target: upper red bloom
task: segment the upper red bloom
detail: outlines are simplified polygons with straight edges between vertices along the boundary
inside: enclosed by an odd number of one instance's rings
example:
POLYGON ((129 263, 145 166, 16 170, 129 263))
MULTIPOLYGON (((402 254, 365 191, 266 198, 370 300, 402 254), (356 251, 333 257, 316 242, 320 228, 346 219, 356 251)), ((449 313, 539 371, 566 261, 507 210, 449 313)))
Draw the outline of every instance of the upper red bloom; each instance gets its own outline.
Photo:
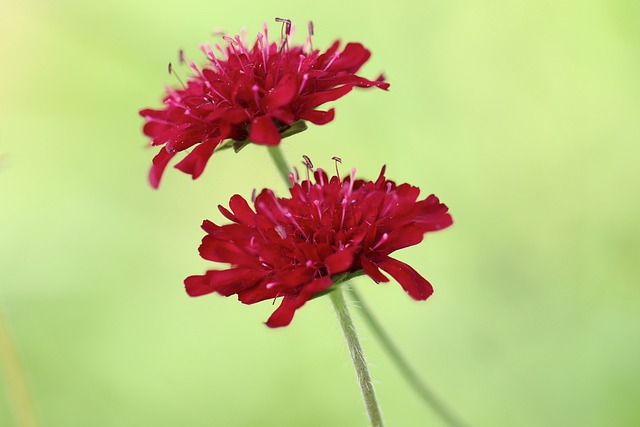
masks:
POLYGON ((330 178, 319 168, 314 174, 315 182, 293 180, 289 198, 277 198, 271 190, 264 189, 254 200, 255 212, 243 197, 236 195, 229 200, 230 211, 219 205, 220 212, 233 223, 220 226, 206 219, 202 227, 207 232, 199 249, 201 256, 207 260, 231 264, 230 268, 222 270, 209 270, 203 275, 190 276, 185 280, 186 290, 191 297, 215 292, 227 296, 237 294, 240 301, 246 304, 282 297, 282 303, 266 322, 271 328, 290 324, 296 310, 317 294, 333 286, 332 274, 362 271, 376 282, 385 282, 389 280, 381 270, 395 278, 410 296, 418 300, 424 300, 432 294, 433 290, 429 282, 407 264, 390 257, 393 251, 420 243, 425 233, 445 228, 453 223, 448 208, 433 195, 418 201, 419 188, 406 184, 397 185, 384 177, 384 167, 376 181, 353 180, 355 172, 342 180, 337 175, 330 178))
POLYGON ((197 145, 176 167, 195 179, 202 173, 208 160, 218 145, 226 139, 270 145, 279 145, 282 133, 298 120, 310 121, 315 124, 324 124, 334 119, 334 108, 325 111, 315 110, 321 105, 344 96, 354 87, 379 87, 386 90, 389 86, 381 75, 375 82, 355 75, 371 54, 361 43, 348 43, 341 51, 337 40, 323 53, 311 48, 312 24, 306 45, 289 46, 288 41, 291 34, 291 23, 287 21, 279 43, 269 42, 266 24, 263 33, 258 33, 255 43, 250 48, 239 36, 225 37, 227 48, 215 45, 223 58, 217 58, 210 45, 200 46, 210 62, 201 69, 191 62, 195 74, 179 89, 166 88, 163 109, 144 109, 139 112, 146 120, 143 132, 152 139, 152 146, 163 146, 154 158, 149 177, 152 186, 157 188, 163 172, 171 158, 178 152, 197 145))

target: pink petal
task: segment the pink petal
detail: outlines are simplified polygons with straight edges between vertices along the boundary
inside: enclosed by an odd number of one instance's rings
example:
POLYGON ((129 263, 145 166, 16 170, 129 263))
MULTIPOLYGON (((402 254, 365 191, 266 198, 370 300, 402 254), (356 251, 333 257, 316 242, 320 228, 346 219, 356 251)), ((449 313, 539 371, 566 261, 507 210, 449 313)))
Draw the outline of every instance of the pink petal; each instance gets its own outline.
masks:
POLYGON ((269 318, 266 323, 266 325, 272 328, 288 326, 290 324, 294 316, 296 309, 300 307, 297 300, 298 297, 294 296, 285 296, 282 301, 280 305, 269 318))
POLYGON ((424 236, 425 230, 419 223, 411 222, 393 230, 388 234, 388 238, 374 250, 375 253, 383 253, 388 254, 394 251, 407 247, 413 246, 421 242, 424 236))
POLYGON ((426 231, 434 231, 446 228, 454 223, 451 216, 448 212, 448 207, 440 202, 436 196, 432 194, 426 199, 417 203, 422 213, 416 216, 416 220, 420 222, 423 225, 428 226, 426 231))
POLYGON ((433 293, 433 289, 430 283, 425 279, 410 266, 402 262, 389 257, 385 260, 377 263, 380 268, 388 273, 397 280, 406 292, 413 298, 417 300, 425 300, 433 293))
POLYGON ((354 257, 354 249, 347 249, 339 252, 334 253, 328 256, 324 261, 328 271, 331 275, 344 272, 350 269, 353 263, 354 257))
POLYGON ((327 123, 333 120, 335 115, 335 109, 333 108, 328 111, 308 110, 300 113, 299 116, 301 119, 306 120, 317 125, 322 125, 327 123))
POLYGON ((362 44, 349 42, 339 56, 328 69, 331 70, 338 70, 353 73, 357 72, 362 65, 370 58, 371 54, 362 44))
POLYGON ((281 138, 278 129, 272 120, 270 116, 260 116, 253 119, 250 127, 249 140, 255 143, 269 145, 279 145, 281 138))
POLYGON ((267 93, 265 100, 266 106, 268 110, 273 110, 289 104, 293 99, 297 93, 298 88, 295 80, 288 75, 286 75, 271 92, 267 93))
POLYGON ((255 223, 255 219, 256 215, 249 205, 247 201, 241 196, 236 194, 230 199, 229 206, 238 222, 248 225, 252 225, 255 223))
POLYGON ((381 273, 377 266, 370 261, 366 257, 361 257, 361 262, 363 269, 364 273, 367 275, 377 283, 388 282, 389 280, 385 275, 381 273))
POLYGON ((209 271, 206 275, 195 275, 187 277, 184 281, 186 291, 188 295, 193 297, 198 296, 205 295, 214 292, 214 289, 210 286, 209 271))
POLYGON ((220 142, 220 140, 212 139, 200 144, 189 154, 174 167, 188 174, 192 175, 193 180, 194 179, 198 178, 204 170, 209 159, 220 142))
POLYGON ((286 326, 290 323, 294 316, 296 310, 301 307, 316 294, 328 288, 333 284, 330 277, 326 276, 315 280, 304 286, 299 294, 294 296, 285 296, 281 304, 278 308, 270 317, 266 323, 271 328, 286 326))
POLYGON ((204 220, 201 226, 202 229, 209 234, 212 234, 218 231, 221 227, 209 220, 204 220))
MULTIPOLYGON (((235 216, 225 207, 221 205, 218 205, 218 208, 221 213, 228 219, 232 221, 237 223, 239 222, 235 216)), ((242 197, 238 195, 234 195, 240 197, 242 197)))
POLYGON ((153 159, 152 164, 149 173, 149 180, 152 187, 157 189, 159 185, 162 175, 168 163, 175 154, 176 153, 169 153, 163 146, 153 159))
POLYGON ((238 300, 244 304, 252 304, 266 300, 276 298, 280 296, 277 289, 268 288, 266 285, 270 282, 268 279, 265 279, 260 283, 255 286, 245 289, 238 293, 238 300))
POLYGON ((208 235, 203 238, 202 243, 199 248, 199 252, 202 258, 210 261, 228 263, 238 265, 242 264, 247 265, 253 265, 259 263, 257 256, 250 255, 239 245, 235 242, 221 240, 210 235, 208 235))
POLYGON ((225 296, 229 296, 242 291, 248 287, 254 286, 256 282, 264 276, 257 271, 244 268, 236 268, 225 270, 209 270, 203 275, 196 275, 187 277, 184 282, 186 292, 191 296, 199 296, 215 292, 225 296))
POLYGON ((300 101, 305 108, 314 108, 328 102, 336 100, 344 96, 352 90, 352 85, 345 85, 322 92, 316 92, 300 97, 300 101))

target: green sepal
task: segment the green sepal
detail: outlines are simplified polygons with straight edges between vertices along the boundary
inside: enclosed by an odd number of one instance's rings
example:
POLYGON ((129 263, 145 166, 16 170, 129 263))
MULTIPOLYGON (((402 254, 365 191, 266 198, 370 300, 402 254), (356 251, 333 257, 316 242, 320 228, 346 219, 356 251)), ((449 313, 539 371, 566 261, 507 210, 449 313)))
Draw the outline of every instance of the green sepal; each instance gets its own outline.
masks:
MULTIPOLYGON (((237 153, 252 142, 248 139, 241 140, 227 139, 217 146, 215 150, 216 152, 230 148, 233 148, 234 152, 237 153)), ((298 120, 292 124, 280 133, 282 139, 283 139, 301 132, 305 131, 308 127, 304 120, 298 120)))
POLYGON ((332 276, 333 285, 330 287, 314 295, 311 299, 314 299, 328 294, 332 292, 342 283, 346 282, 351 279, 365 274, 363 270, 359 270, 355 272, 349 272, 337 274, 332 276))

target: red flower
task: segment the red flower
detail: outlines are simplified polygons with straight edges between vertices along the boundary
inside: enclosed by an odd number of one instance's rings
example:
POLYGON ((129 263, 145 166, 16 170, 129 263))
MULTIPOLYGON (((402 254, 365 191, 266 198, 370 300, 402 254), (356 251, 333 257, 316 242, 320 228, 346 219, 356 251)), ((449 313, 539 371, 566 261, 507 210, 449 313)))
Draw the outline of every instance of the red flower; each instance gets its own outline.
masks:
POLYGON ((279 144, 283 134, 297 121, 307 121, 320 125, 334 119, 334 108, 325 111, 315 110, 321 105, 340 98, 350 92, 353 87, 379 87, 386 90, 389 86, 381 75, 375 82, 355 75, 370 56, 370 52, 360 43, 348 43, 340 52, 337 40, 323 53, 311 47, 312 24, 309 25, 309 36, 304 46, 289 46, 288 41, 291 34, 291 23, 287 20, 277 20, 286 24, 279 43, 269 42, 266 24, 250 49, 238 35, 233 38, 226 36, 227 47, 215 46, 224 58, 218 59, 210 45, 200 46, 210 63, 200 70, 192 61, 189 66, 196 72, 180 89, 166 88, 165 107, 159 110, 144 109, 139 112, 146 120, 143 130, 146 135, 152 138, 152 146, 163 146, 154 159, 149 175, 150 183, 157 189, 163 172, 171 158, 178 152, 196 146, 176 167, 194 178, 200 176, 214 150, 226 139, 269 145, 279 144))
POLYGON ((233 223, 220 226, 206 220, 201 227, 207 232, 199 249, 200 255, 206 260, 231 264, 230 268, 222 270, 209 270, 203 275, 190 276, 185 281, 187 293, 193 297, 215 292, 228 297, 236 293, 240 301, 246 304, 282 297, 282 302, 266 323, 270 327, 286 326, 290 323, 296 310, 317 294, 331 288, 335 274, 363 271, 376 282, 390 281, 381 271, 393 276, 410 296, 417 300, 426 300, 433 292, 431 284, 410 266, 391 257, 393 251, 422 242, 424 233, 444 229, 453 223, 448 208, 433 195, 418 201, 419 188, 406 184, 397 185, 384 177, 384 166, 376 181, 354 180, 355 168, 350 176, 342 180, 337 176, 329 177, 319 168, 314 174, 315 182, 293 180, 289 198, 277 198, 271 190, 265 189, 255 199, 255 212, 243 197, 235 194, 229 202, 230 211, 219 205, 220 212, 233 223))

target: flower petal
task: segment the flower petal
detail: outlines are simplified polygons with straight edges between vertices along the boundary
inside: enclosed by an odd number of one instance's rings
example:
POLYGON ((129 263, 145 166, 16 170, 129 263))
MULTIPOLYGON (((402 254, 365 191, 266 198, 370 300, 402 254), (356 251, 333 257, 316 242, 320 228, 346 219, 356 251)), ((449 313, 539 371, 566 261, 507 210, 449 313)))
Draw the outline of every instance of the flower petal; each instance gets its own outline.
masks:
POLYGON ((331 275, 344 272, 350 269, 353 263, 355 248, 349 248, 332 254, 327 257, 324 261, 328 271, 331 275))
POLYGON ((365 257, 361 257, 361 262, 364 273, 367 275, 377 283, 385 282, 389 282, 389 279, 385 275, 381 273, 377 266, 365 257))
POLYGON ((329 276, 324 276, 326 277, 319 278, 304 286, 298 295, 292 296, 285 296, 281 304, 265 323, 270 327, 275 328, 289 325, 294 316, 296 310, 301 307, 316 294, 328 288, 333 284, 329 276))
POLYGON ((271 110, 279 108, 291 103, 291 102, 297 94, 298 87, 294 79, 289 76, 291 75, 286 75, 271 92, 267 93, 264 99, 267 110, 271 110))
POLYGON ((252 226, 255 222, 256 213, 250 208, 247 201, 240 195, 236 194, 230 199, 229 206, 233 212, 234 218, 239 222, 246 225, 252 226))
POLYGON ((270 116, 259 116, 252 120, 249 133, 249 140, 257 144, 274 145, 278 145, 281 139, 279 131, 270 116))
POLYGON ((344 96, 352 90, 352 85, 345 85, 321 92, 315 92, 311 94, 300 97, 300 101, 303 103, 305 108, 312 109, 321 105, 325 103, 333 101, 338 99, 344 96))
POLYGON ((186 278, 184 282, 187 293, 191 296, 198 296, 216 292, 227 297, 240 292, 255 285, 265 275, 256 270, 244 268, 243 267, 225 270, 210 270, 201 276, 190 276, 186 278))
POLYGON ((209 271, 204 275, 195 275, 187 277, 184 281, 186 291, 188 295, 193 297, 198 296, 205 295, 211 293, 215 291, 210 284, 209 271))
POLYGON ((294 316, 296 310, 302 306, 299 303, 299 297, 295 296, 285 296, 282 301, 280 305, 272 314, 267 321, 266 325, 272 328, 281 327, 286 326, 290 324, 294 316))
POLYGON ((201 175, 205 168, 207 163, 214 151, 221 141, 215 139, 211 139, 199 145, 174 167, 192 176, 192 179, 196 179, 201 175))
POLYGON ((433 289, 430 283, 425 279, 410 266, 398 260, 388 257, 387 259, 377 263, 377 266, 388 273, 397 280, 406 292, 413 298, 417 300, 425 300, 433 293, 433 289))
POLYGON ((370 58, 371 54, 361 43, 356 43, 350 42, 345 47, 338 57, 328 69, 331 70, 338 70, 353 73, 357 72, 366 61, 370 58))
POLYGON ((206 235, 203 239, 199 249, 201 257, 210 261, 227 263, 235 265, 250 265, 259 264, 258 258, 246 252, 244 248, 235 242, 232 242, 219 239, 210 235, 206 235))
POLYGON ((152 187, 157 189, 159 185, 162 175, 168 163, 175 154, 176 153, 169 153, 163 146, 153 159, 152 166, 149 172, 149 180, 152 187))
POLYGON ((327 123, 333 120, 335 116, 335 109, 331 108, 330 110, 326 111, 312 110, 308 110, 299 114, 300 119, 306 120, 317 125, 322 125, 327 123))

